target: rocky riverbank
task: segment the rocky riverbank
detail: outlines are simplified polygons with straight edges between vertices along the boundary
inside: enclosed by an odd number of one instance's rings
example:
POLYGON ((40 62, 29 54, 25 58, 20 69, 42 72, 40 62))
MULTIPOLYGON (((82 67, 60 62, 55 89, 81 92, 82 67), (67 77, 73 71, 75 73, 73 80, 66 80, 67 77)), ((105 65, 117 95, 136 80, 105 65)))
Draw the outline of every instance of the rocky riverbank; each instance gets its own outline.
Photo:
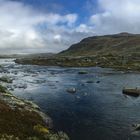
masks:
POLYGON ((46 140, 69 140, 68 136, 64 133, 62 132, 54 133, 52 127, 52 121, 50 117, 43 113, 37 105, 32 102, 26 100, 20 99, 13 95, 4 87, 0 85, 0 140, 46 140))

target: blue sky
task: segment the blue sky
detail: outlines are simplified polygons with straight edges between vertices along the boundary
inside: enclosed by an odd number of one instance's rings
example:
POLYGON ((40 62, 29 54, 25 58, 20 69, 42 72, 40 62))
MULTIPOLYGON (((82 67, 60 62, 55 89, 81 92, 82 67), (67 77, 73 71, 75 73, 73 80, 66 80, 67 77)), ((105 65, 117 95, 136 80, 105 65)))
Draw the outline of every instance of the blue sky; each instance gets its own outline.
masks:
POLYGON ((84 22, 88 19, 86 18, 89 17, 91 13, 90 14, 90 9, 88 8, 92 8, 92 13, 94 12, 96 13, 98 7, 97 6, 97 2, 99 1, 95 0, 86 0, 88 1, 84 0, 21 0, 23 3, 34 7, 37 10, 44 12, 56 12, 63 15, 70 13, 77 13, 79 16, 79 18, 77 22, 79 23, 80 22, 84 22), (92 3, 92 7, 91 5, 92 3))
POLYGON ((78 0, 19 0, 0 0, 0 39, 1 37, 0 46, 0 52, 5 53, 23 53, 54 52, 56 53, 66 49, 73 44, 78 42, 82 39, 86 37, 97 35, 113 34, 123 32, 140 33, 140 0, 78 0))

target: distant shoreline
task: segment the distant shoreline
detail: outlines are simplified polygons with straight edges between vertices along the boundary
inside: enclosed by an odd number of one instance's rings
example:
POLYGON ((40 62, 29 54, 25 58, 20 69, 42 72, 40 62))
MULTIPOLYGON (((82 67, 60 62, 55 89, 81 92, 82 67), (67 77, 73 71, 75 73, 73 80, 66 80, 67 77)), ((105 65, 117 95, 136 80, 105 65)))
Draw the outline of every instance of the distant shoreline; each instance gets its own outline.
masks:
POLYGON ((96 66, 104 68, 112 68, 117 70, 130 71, 140 71, 140 66, 139 57, 125 56, 126 57, 122 56, 106 55, 97 55, 95 56, 79 56, 75 57, 57 56, 45 58, 26 58, 16 59, 15 62, 19 64, 27 64, 34 65, 51 66, 69 67, 94 67, 96 66))

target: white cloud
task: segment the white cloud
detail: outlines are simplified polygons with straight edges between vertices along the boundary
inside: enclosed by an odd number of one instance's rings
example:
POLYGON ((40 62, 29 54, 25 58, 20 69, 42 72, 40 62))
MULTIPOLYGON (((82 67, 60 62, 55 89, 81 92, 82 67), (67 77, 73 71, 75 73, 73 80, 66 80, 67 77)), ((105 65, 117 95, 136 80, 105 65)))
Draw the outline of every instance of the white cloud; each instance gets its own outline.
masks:
POLYGON ((50 13, 52 14, 47 14, 46 17, 46 23, 49 24, 54 25, 58 23, 66 23, 67 25, 71 25, 75 23, 78 17, 78 15, 76 14, 72 14, 62 15, 64 16, 54 13, 50 13))
POLYGON ((99 8, 101 12, 97 13, 92 15, 90 19, 90 23, 93 27, 94 31, 98 34, 104 34, 122 32, 124 31, 129 32, 136 33, 140 33, 140 1, 138 0, 99 0, 98 3, 99 8))
POLYGON ((80 24, 76 29, 77 32, 84 33, 93 33, 94 31, 93 32, 93 27, 85 24, 80 24))
MULTIPOLYGON (((20 2, 7 0, 0 0, 0 51, 4 53, 19 53, 26 52, 24 53, 33 52, 46 51, 46 52, 50 51, 55 52, 61 49, 62 46, 62 49, 64 44, 60 44, 61 43, 61 35, 58 31, 60 26, 67 26, 69 29, 75 23, 79 15, 75 14, 70 14, 62 15, 55 13, 41 13, 32 7, 24 4, 20 2), (39 26, 39 24, 43 24, 47 26, 42 32, 37 30, 37 26, 39 26), (51 31, 54 27, 56 28, 56 32, 55 32, 51 35, 50 29, 51 31), (58 48, 58 46, 55 41, 59 42, 61 48, 58 48), (57 24, 61 24, 59 25, 57 27, 57 24), (47 39, 45 38, 49 38, 49 40, 47 39), (45 34, 42 33, 44 32, 45 34)), ((64 30, 66 29, 65 27, 64 30)))
POLYGON ((58 42, 61 42, 62 38, 61 35, 58 34, 54 36, 54 40, 58 42))
POLYGON ((0 38, 1 36, 0 43, 0 51, 4 53, 12 52, 12 49, 15 53, 16 48, 19 52, 19 50, 28 49, 38 46, 43 46, 42 40, 38 35, 34 28, 35 25, 45 21, 46 19, 46 17, 45 16, 40 14, 36 14, 30 7, 26 6, 19 2, 16 2, 0 0, 0 38))

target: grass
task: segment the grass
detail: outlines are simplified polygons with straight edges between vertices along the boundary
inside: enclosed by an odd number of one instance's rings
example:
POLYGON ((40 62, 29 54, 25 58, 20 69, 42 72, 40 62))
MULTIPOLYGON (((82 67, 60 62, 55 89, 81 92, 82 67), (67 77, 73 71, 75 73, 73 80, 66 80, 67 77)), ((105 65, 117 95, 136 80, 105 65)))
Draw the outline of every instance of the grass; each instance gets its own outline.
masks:
POLYGON ((45 124, 40 116, 35 112, 30 112, 25 110, 19 111, 18 108, 14 110, 9 107, 4 101, 0 100, 0 132, 1 134, 14 135, 16 137, 21 138, 19 139, 24 140, 29 137, 34 136, 38 137, 43 140, 43 137, 40 135, 35 131, 34 130, 34 126, 38 124, 39 124, 45 127, 45 124))
POLYGON ((7 88, 2 86, 1 84, 0 87, 0 93, 6 93, 7 92, 7 88))

